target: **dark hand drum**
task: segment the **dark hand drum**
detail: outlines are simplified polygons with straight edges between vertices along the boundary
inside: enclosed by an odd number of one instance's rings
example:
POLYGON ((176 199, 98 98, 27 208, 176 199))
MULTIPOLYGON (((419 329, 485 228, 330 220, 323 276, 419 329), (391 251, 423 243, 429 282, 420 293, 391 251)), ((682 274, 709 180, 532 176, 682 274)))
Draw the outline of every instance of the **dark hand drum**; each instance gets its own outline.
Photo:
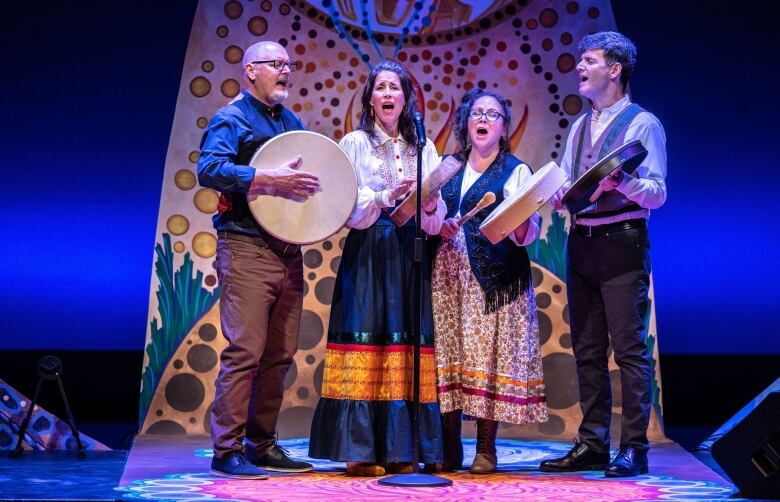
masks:
POLYGON ((545 204, 564 184, 568 179, 564 171, 554 162, 549 162, 535 173, 527 181, 518 192, 507 198, 489 214, 480 226, 480 231, 489 239, 491 243, 496 244, 502 240, 521 225, 545 204))
POLYGON ((358 190, 355 169, 349 157, 336 142, 320 134, 309 131, 291 131, 274 137, 261 146, 249 164, 258 169, 273 169, 293 161, 299 154, 303 159, 298 169, 315 174, 320 180, 320 189, 306 199, 272 193, 248 197, 249 207, 256 221, 271 235, 286 242, 297 244, 309 244, 324 240, 336 233, 345 225, 356 204, 358 190))
POLYGON ((599 161, 576 181, 563 196, 562 201, 572 215, 585 209, 596 201, 602 193, 599 189, 599 182, 618 168, 629 174, 633 173, 645 158, 648 152, 639 140, 633 140, 612 151, 599 161))

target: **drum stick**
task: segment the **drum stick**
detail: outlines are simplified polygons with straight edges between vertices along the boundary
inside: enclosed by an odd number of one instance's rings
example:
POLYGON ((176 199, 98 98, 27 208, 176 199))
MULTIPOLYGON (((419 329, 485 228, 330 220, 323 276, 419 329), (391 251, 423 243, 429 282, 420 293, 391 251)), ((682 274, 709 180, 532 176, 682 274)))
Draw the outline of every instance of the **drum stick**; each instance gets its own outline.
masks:
MULTIPOLYGON (((604 190, 600 187, 602 186, 598 186, 596 190, 591 196, 588 200, 592 203, 595 203, 598 198, 604 193, 604 190)), ((617 168, 608 174, 608 176, 610 176, 616 172, 621 168, 617 168)))
POLYGON ((604 190, 599 186, 594 193, 590 196, 589 200, 591 203, 595 203, 598 198, 604 193, 604 190))
POLYGON ((460 227, 461 226, 470 219, 478 212, 488 206, 492 204, 496 201, 496 195, 492 192, 486 192, 476 206, 465 215, 458 219, 456 224, 460 227))

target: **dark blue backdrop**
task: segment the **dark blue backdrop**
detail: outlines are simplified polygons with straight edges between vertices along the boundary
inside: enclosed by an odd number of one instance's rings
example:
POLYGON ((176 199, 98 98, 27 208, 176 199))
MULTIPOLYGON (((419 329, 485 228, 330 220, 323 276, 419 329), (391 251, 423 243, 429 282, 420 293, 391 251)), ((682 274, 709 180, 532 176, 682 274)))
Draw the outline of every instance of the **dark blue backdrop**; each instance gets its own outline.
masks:
MULTIPOLYGON (((180 0, 163 2, 81 2, 70 7, 59 1, 44 8, 4 7, 0 43, 3 53, 1 145, 3 229, 2 235, 0 349, 90 349, 141 350, 144 341, 155 226, 164 162, 195 1, 180 0)), ((634 99, 661 118, 669 138, 669 200, 651 219, 659 339, 663 353, 780 353, 777 315, 780 268, 775 257, 780 238, 780 227, 774 219, 776 197, 766 191, 776 182, 774 126, 778 111, 777 32, 762 4, 669 6, 662 2, 624 1, 613 3, 618 27, 639 45, 639 64, 631 84, 634 99)))

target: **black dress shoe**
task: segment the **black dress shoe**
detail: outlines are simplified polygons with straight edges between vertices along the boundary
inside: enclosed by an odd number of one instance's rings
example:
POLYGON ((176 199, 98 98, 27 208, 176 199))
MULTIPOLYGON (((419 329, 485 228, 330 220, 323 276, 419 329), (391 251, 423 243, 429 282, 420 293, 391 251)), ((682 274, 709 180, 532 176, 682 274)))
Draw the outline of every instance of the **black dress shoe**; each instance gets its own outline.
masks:
POLYGON ((589 445, 585 443, 575 441, 574 447, 563 457, 542 461, 540 465, 540 471, 545 472, 571 472, 580 471, 603 470, 609 461, 609 456, 608 452, 598 453, 589 445))
POLYGON ((294 473, 309 472, 314 470, 312 464, 292 459, 288 456, 286 451, 278 445, 275 445, 269 452, 253 461, 255 465, 269 471, 294 473))
POLYGON ((614 458, 605 469, 605 476, 612 477, 630 477, 648 473, 647 449, 628 446, 621 446, 614 458))
POLYGON ((227 454, 221 458, 214 456, 212 459, 210 473, 216 476, 238 479, 267 479, 269 475, 265 471, 255 466, 246 459, 243 452, 235 451, 227 454))

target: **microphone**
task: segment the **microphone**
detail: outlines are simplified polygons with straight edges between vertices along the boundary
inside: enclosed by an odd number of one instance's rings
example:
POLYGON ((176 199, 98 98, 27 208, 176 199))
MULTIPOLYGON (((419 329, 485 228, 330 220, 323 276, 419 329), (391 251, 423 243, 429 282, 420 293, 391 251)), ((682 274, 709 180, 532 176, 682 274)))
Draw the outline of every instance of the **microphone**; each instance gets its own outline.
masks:
POLYGON ((414 112, 414 119, 418 144, 418 148, 423 148, 426 142, 426 137, 425 128, 422 115, 420 112, 414 112))

